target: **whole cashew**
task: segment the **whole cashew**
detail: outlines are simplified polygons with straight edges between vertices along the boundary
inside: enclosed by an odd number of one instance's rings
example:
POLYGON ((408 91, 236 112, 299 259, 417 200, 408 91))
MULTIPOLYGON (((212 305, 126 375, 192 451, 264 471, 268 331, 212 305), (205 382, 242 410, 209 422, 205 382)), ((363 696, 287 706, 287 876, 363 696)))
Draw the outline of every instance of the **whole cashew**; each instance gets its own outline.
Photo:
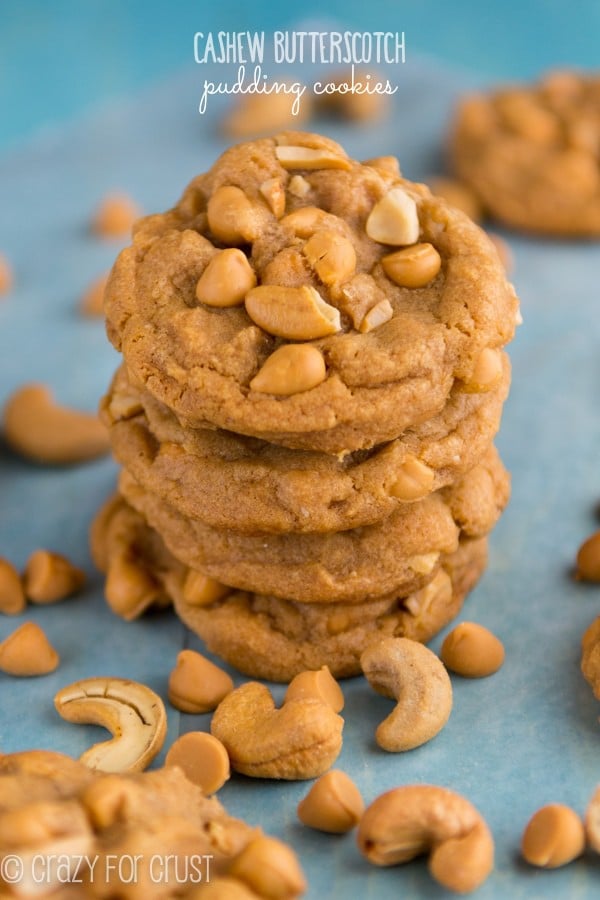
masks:
POLYGON ((113 740, 95 744, 81 755, 80 761, 94 770, 109 773, 138 772, 146 768, 162 747, 166 734, 166 714, 163 702, 157 694, 146 686, 137 682, 116 678, 88 678, 59 690, 54 699, 55 707, 62 718, 75 723, 88 723, 102 725, 112 733, 113 740))
POLYGON ((219 705, 212 719, 211 731, 226 747, 233 768, 240 773, 254 777, 299 780, 317 777, 328 769, 339 754, 342 744, 343 719, 334 712, 329 704, 317 698, 302 698, 286 701, 280 709, 276 709, 269 688, 257 682, 248 682, 226 696, 219 705))
POLYGON ((389 637, 368 646, 361 656, 361 666, 366 677, 376 692, 397 700, 396 709, 378 726, 375 737, 380 747, 391 752, 410 750, 423 744, 438 734, 448 720, 452 706, 452 689, 450 679, 443 665, 437 656, 423 645, 410 639, 389 637))
POLYGON ((28 384, 18 389, 9 399, 4 410, 4 435, 7 442, 15 451, 36 462, 46 464, 64 464, 80 462, 108 453, 110 448, 107 430, 95 414, 88 414, 57 405, 48 387, 42 384, 28 384))
POLYGON ((491 833, 484 819, 474 806, 459 794, 441 787, 429 785, 414 785, 396 788, 381 795, 366 810, 359 824, 357 841, 360 852, 376 865, 389 866, 406 862, 423 853, 429 853, 429 868, 432 875, 443 886, 459 893, 470 892, 482 884, 493 868, 494 844, 491 833))

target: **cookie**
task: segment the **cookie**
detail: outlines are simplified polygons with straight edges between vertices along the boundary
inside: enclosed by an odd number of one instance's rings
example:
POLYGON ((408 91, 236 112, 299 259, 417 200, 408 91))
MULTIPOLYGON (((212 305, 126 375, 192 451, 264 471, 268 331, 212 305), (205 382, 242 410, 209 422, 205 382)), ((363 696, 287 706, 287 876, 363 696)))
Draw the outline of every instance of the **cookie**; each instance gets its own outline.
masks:
POLYGON ((238 145, 225 152, 208 173, 193 180, 174 210, 142 220, 135 229, 133 245, 120 253, 104 295, 108 336, 124 355, 132 377, 175 413, 185 427, 214 426, 291 447, 340 454, 376 446, 440 413, 457 379, 471 392, 490 391, 503 377, 499 350, 513 335, 519 303, 485 234, 457 210, 390 171, 354 162, 336 143, 316 135, 288 131, 276 137, 238 145), (399 259, 396 251, 409 246, 411 250, 399 259))
POLYGON ((360 674, 360 654, 378 636, 401 636, 426 642, 457 615, 467 594, 475 585, 485 569, 487 561, 487 538, 462 541, 457 551, 447 557, 431 582, 417 592, 404 597, 392 595, 382 600, 357 605, 333 604, 324 607, 236 592, 208 607, 190 606, 179 593, 175 599, 175 610, 186 625, 200 636, 208 648, 245 674, 253 677, 286 682, 302 671, 328 665, 333 675, 339 678, 360 674))
MULTIPOLYGON (((61 754, 37 750, 4 755, 0 759, 0 857, 21 862, 18 896, 39 896, 40 886, 32 872, 45 873, 43 893, 61 898, 88 898, 129 895, 134 884, 136 896, 153 898, 198 897, 198 881, 215 881, 228 874, 234 860, 262 831, 229 816, 216 798, 207 798, 198 787, 187 779, 181 769, 175 766, 134 775, 100 774, 61 754), (77 866, 76 877, 66 879, 65 863, 59 862, 68 858, 77 866), (113 861, 126 861, 127 872, 113 861), (58 860, 58 867, 48 864, 58 860)), ((0 888, 2 896, 13 896, 9 881, 7 893, 0 888)), ((231 892, 214 896, 238 896, 231 892)), ((239 896, 256 896, 242 891, 239 896)))
POLYGON ((457 485, 412 504, 405 504, 379 523, 347 531, 330 533, 239 534, 226 529, 216 529, 197 519, 186 518, 155 495, 143 490, 126 471, 122 472, 119 484, 120 492, 161 536, 171 551, 184 563, 225 584, 245 590, 306 602, 323 603, 335 601, 358 602, 394 591, 407 594, 424 584, 433 574, 439 562, 439 554, 454 552, 461 530, 452 517, 452 502, 460 509, 462 532, 468 536, 480 536, 491 530, 507 501, 509 490, 508 477, 493 447, 480 466, 466 475, 457 485), (454 498, 454 491, 459 491, 459 499, 454 498))
POLYGON ((484 206, 494 217, 512 227, 543 234, 600 237, 600 76, 565 71, 549 73, 537 84, 504 88, 493 92, 468 97, 458 107, 451 137, 452 163, 456 172, 475 192, 484 206))
MULTIPOLYGON (((328 665, 336 677, 348 677, 360 673, 359 657, 362 651, 377 633, 403 635, 419 641, 427 641, 457 614, 465 597, 484 571, 487 559, 487 542, 486 538, 462 539, 456 551, 442 557, 440 566, 427 585, 414 593, 402 596, 395 592, 361 603, 308 604, 235 590, 207 605, 191 604, 184 599, 184 586, 189 575, 195 571, 176 560, 156 533, 154 541, 148 540, 143 544, 136 538, 139 566, 163 585, 164 597, 173 598, 176 610, 184 622, 204 640, 208 648, 249 676, 287 682, 301 671, 328 665), (139 553, 139 547, 155 546, 152 553, 139 553)), ((120 533, 125 539, 129 529, 133 537, 142 529, 153 531, 121 497, 108 504, 112 516, 120 521, 120 533)), ((116 550, 114 543, 112 550, 96 548, 96 554, 110 570, 111 556, 116 550)), ((103 530, 96 529, 96 540, 103 541, 103 530)))
POLYGON ((183 429, 175 415, 151 395, 134 387, 121 366, 102 405, 102 416, 109 429, 114 454, 142 487, 167 501, 184 516, 201 519, 211 526, 249 532, 314 532, 343 530, 371 524, 388 516, 414 494, 399 483, 398 474, 415 458, 425 465, 428 480, 423 492, 433 491, 457 479, 481 459, 497 431, 510 379, 509 357, 503 353, 503 379, 490 393, 469 394, 455 387, 442 411, 435 418, 403 433, 401 437, 370 452, 360 450, 341 459, 328 454, 294 450, 221 430, 183 429))

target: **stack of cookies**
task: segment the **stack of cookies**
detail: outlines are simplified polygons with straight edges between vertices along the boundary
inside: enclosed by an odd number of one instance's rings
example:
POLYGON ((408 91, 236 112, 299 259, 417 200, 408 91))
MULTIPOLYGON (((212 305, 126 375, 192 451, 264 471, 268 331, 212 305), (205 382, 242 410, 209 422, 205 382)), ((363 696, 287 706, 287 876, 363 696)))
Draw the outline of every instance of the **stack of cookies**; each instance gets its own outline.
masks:
POLYGON ((292 131, 228 149, 209 172, 193 180, 174 210, 138 222, 132 244, 119 256, 106 289, 105 308, 109 338, 125 358, 102 405, 114 452, 122 466, 118 495, 99 513, 91 541, 97 563, 107 572, 107 597, 113 609, 130 619, 151 604, 173 601, 178 614, 213 650, 247 675, 286 682, 301 670, 327 664, 337 677, 358 673, 361 650, 378 634, 405 635, 425 642, 454 616, 486 566, 487 537, 508 499, 510 481, 492 444, 511 377, 504 345, 511 339, 518 317, 518 301, 488 237, 466 217, 419 185, 403 180, 393 156, 356 163, 333 140, 292 131))

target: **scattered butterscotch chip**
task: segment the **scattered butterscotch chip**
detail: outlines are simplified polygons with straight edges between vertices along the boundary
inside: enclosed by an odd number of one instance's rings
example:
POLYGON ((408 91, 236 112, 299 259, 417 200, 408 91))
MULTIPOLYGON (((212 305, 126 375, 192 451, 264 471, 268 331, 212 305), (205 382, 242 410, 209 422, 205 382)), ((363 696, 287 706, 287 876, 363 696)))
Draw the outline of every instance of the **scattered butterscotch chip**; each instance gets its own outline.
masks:
POLYGON ((483 213, 480 202, 474 192, 466 185, 462 182, 449 177, 439 176, 428 178, 427 182, 433 194, 442 198, 449 204, 463 212, 475 222, 479 222, 483 218, 483 213))
POLYGON ((600 582, 600 531, 597 531, 588 538, 581 546, 577 554, 576 567, 576 574, 579 579, 594 582, 600 582))
POLYGON ((103 304, 104 292, 108 279, 108 273, 105 273, 94 280, 89 286, 82 296, 79 306, 79 310, 84 316, 93 317, 99 317, 103 316, 103 304))
POLYGON ((48 640, 43 630, 36 624, 32 622, 25 622, 19 627, 0 644, 0 670, 10 675, 27 677, 47 674, 55 670, 59 663, 59 656, 48 640))
POLYGON ((0 253, 0 296, 7 294, 12 287, 13 281, 13 275, 11 267, 8 261, 4 255, 0 253))
POLYGON ((550 804, 539 809, 528 822, 522 837, 521 847, 523 858, 532 865, 545 868, 557 868, 571 862, 583 853, 585 846, 585 832, 583 822, 574 810, 564 804, 550 804))
POLYGON ((214 711, 222 699, 234 689, 234 683, 227 673, 198 652, 191 650, 183 650, 178 654, 176 667, 172 671, 169 678, 168 694, 169 700, 174 707, 185 713, 198 714, 214 711))
POLYGON ((284 703, 295 699, 316 698, 328 704, 336 714, 341 712, 344 707, 344 695, 337 681, 331 674, 327 665, 316 671, 311 670, 300 673, 293 678, 286 691, 284 703))
POLYGON ((25 596, 20 576, 14 566, 6 559, 0 558, 0 612, 6 614, 13 615, 20 613, 25 607, 26 603, 25 596))
POLYGON ((441 648, 440 656, 445 666, 453 672, 465 677, 476 678, 486 677, 496 672, 502 666, 505 656, 504 645, 493 633, 483 626, 473 622, 463 622, 456 626, 446 637, 441 648))
POLYGON ((306 890, 306 882, 296 856, 289 846, 276 839, 264 836, 260 836, 249 842, 239 855, 232 862, 228 874, 245 883, 261 897, 279 900, 300 895, 306 890))
POLYGON ((77 592, 85 584, 85 572, 73 565, 65 556, 46 550, 41 549, 34 552, 30 557, 27 563, 24 575, 24 588, 27 598, 34 603, 43 604, 52 603, 65 598, 77 592))
POLYGON ((105 197, 97 208, 92 221, 92 230, 100 236, 110 238, 128 236, 134 223, 141 215, 141 211, 130 197, 124 194, 112 194, 105 197))
POLYGON ((312 828, 329 833, 341 834, 350 831, 358 824, 364 810, 364 802, 359 790, 347 774, 340 770, 330 770, 316 781, 306 796, 298 805, 297 814, 302 823, 312 828))
POLYGON ((219 740, 209 733, 196 731, 183 734, 173 743, 166 756, 165 765, 179 766, 190 781, 200 787, 207 796, 216 793, 230 777, 230 766, 229 759, 226 749, 219 740))

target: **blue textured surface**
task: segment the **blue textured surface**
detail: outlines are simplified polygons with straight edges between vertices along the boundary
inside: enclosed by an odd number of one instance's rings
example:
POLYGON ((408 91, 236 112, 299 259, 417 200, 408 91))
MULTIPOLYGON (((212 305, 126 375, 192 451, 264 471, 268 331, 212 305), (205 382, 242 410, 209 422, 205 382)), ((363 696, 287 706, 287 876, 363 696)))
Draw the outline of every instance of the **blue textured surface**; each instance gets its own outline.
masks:
MULTIPOLYGON (((345 741, 339 765, 354 777, 368 801, 393 785, 422 781, 446 785, 467 795, 485 815, 497 839, 497 869, 478 894, 483 900, 520 898, 591 898, 598 895, 598 863, 589 857, 553 874, 533 871, 517 861, 521 830, 534 809, 550 801, 563 801, 582 811, 600 776, 598 706, 578 671, 580 634, 600 609, 600 591, 573 582, 568 574, 579 542, 597 525, 593 512, 600 494, 599 320, 597 307, 598 245, 508 237, 516 258, 516 281, 526 321, 512 347, 514 383, 498 445, 513 476, 513 501, 493 536, 490 567, 462 616, 490 626, 506 643, 507 663, 495 677, 478 682, 454 680, 455 704, 449 724, 433 742, 409 754, 387 755, 373 744, 374 727, 391 706, 357 679, 346 684, 345 741)), ((61 401, 93 410, 117 362, 99 323, 81 319, 75 310, 82 288, 112 261, 119 244, 95 240, 86 231, 91 209, 108 188, 125 188, 148 210, 169 206, 189 178, 209 164, 223 145, 214 130, 217 104, 202 122, 195 113, 199 81, 196 72, 170 79, 132 101, 117 104, 75 126, 48 135, 0 160, 0 245, 15 265, 16 287, 0 304, 0 403, 18 383, 38 378, 52 385, 61 401)), ((34 548, 44 545, 66 553, 89 571, 90 585, 82 597, 51 608, 31 608, 24 617, 0 620, 0 639, 27 617, 43 625, 64 659, 59 670, 48 678, 16 681, 0 675, 0 746, 5 752, 41 745, 78 755, 99 731, 60 721, 52 706, 53 691, 77 678, 102 673, 142 679, 163 693, 178 649, 192 640, 168 612, 126 626, 105 609, 100 579, 89 562, 86 534, 92 515, 113 484, 115 468, 107 461, 65 470, 37 469, 3 451, 0 460, 0 552, 21 566, 34 548)), ((423 862, 385 871, 371 868, 356 852, 353 836, 328 839, 296 824, 295 807, 308 785, 266 783, 234 776, 219 795, 230 811, 293 843, 310 880, 309 897, 446 897, 430 880, 423 862)), ((404 70, 393 116, 378 129, 358 131, 348 126, 326 127, 357 158, 396 151, 408 176, 419 179, 438 166, 444 125, 452 99, 465 82, 448 71, 413 60, 404 70)), ((171 710, 168 741, 187 728, 208 728, 208 717, 183 717, 171 710)))

